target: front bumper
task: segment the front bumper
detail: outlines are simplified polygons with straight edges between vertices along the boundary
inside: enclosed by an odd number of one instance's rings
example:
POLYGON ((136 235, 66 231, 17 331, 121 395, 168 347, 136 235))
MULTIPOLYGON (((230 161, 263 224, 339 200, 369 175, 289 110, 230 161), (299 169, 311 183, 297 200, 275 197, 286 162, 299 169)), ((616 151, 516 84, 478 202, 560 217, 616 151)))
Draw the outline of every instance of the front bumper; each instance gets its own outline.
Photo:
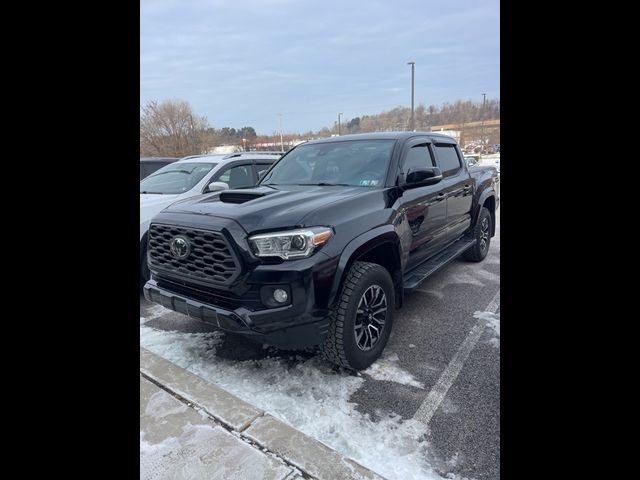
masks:
POLYGON ((262 261, 256 258, 250 250, 246 240, 248 234, 236 221, 226 218, 180 212, 162 212, 154 218, 153 223, 203 231, 215 232, 225 238, 239 265, 239 271, 224 282, 214 282, 200 275, 196 278, 184 271, 175 271, 150 262, 151 280, 147 282, 143 289, 145 297, 170 309, 207 323, 220 329, 248 336, 258 341, 283 348, 301 348, 321 344, 328 333, 328 318, 333 300, 330 296, 331 287, 338 265, 338 259, 319 251, 307 258, 280 262, 262 261), (285 306, 277 306, 267 301, 263 293, 263 288, 271 288, 285 284, 290 293, 290 303, 285 306))
POLYGON ((255 285, 285 284, 289 286, 291 294, 291 303, 281 307, 250 310, 244 307, 231 308, 217 305, 212 301, 204 301, 192 292, 185 290, 178 292, 170 283, 155 275, 145 285, 143 291, 146 299, 172 310, 202 321, 219 329, 243 335, 260 342, 282 348, 304 348, 322 344, 328 332, 329 322, 328 317, 330 312, 328 308, 317 305, 316 290, 316 283, 326 283, 322 273, 325 269, 315 273, 309 261, 309 268, 302 270, 283 270, 281 265, 274 269, 262 267, 253 271, 249 278, 256 281, 255 285), (259 281, 268 279, 268 282, 259 281))

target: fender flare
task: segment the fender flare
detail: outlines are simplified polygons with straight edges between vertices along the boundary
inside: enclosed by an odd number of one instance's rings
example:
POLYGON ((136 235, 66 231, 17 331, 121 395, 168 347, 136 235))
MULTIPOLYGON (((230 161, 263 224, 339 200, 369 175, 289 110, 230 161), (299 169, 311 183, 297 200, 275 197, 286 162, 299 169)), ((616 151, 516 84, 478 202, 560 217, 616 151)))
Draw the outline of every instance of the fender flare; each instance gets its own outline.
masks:
POLYGON ((401 269, 400 240, 395 230, 393 225, 382 225, 366 232, 358 236, 349 242, 340 255, 328 298, 328 305, 333 305, 340 290, 345 275, 355 260, 366 253, 383 244, 391 243, 397 246, 398 264, 401 269))
POLYGON ((482 205, 484 205, 485 201, 490 197, 496 197, 495 189, 490 188, 483 191, 478 201, 475 214, 473 215, 473 219, 472 226, 475 226, 479 218, 480 213, 482 205))

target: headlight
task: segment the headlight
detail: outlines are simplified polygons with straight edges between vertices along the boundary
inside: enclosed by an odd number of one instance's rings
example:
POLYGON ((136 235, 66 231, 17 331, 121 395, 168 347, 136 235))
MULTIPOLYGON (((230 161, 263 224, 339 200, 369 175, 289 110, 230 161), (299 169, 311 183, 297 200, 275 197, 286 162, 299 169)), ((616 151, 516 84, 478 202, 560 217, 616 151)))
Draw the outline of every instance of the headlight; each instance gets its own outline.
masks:
POLYGON ((330 228, 322 227, 314 227, 312 228, 269 233, 257 235, 249 237, 249 243, 255 255, 259 257, 279 257, 285 259, 298 258, 302 258, 310 256, 314 250, 324 244, 329 240, 333 233, 330 228))

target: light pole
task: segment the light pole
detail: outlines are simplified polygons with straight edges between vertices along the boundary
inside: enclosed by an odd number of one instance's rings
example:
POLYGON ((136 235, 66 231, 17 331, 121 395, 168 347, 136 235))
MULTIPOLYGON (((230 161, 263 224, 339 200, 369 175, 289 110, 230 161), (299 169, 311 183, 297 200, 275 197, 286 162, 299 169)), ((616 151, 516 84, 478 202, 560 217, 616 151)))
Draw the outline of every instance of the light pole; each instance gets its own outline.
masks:
POLYGON ((409 131, 413 131, 415 127, 414 116, 414 81, 415 61, 407 62, 407 64, 412 66, 411 67, 411 114, 410 125, 409 131))
POLYGON ((280 113, 278 114, 279 118, 279 125, 280 135, 281 151, 285 152, 284 151, 283 141, 282 124, 282 113, 280 113))
POLYGON ((484 142, 485 144, 484 137, 484 125, 485 109, 486 93, 483 93, 483 101, 481 115, 481 153, 484 153, 485 148, 484 147, 484 142))
POLYGON ((338 116, 338 136, 342 135, 341 134, 341 117, 342 113, 339 113, 338 116))

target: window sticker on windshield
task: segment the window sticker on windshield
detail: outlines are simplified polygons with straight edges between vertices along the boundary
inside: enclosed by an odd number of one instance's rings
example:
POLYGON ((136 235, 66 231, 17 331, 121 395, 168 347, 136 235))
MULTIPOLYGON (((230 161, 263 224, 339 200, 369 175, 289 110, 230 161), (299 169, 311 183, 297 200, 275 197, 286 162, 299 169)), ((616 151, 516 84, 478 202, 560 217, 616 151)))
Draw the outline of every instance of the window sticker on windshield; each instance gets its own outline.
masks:
POLYGON ((361 180, 360 182, 360 186, 376 186, 379 184, 379 180, 361 180))

